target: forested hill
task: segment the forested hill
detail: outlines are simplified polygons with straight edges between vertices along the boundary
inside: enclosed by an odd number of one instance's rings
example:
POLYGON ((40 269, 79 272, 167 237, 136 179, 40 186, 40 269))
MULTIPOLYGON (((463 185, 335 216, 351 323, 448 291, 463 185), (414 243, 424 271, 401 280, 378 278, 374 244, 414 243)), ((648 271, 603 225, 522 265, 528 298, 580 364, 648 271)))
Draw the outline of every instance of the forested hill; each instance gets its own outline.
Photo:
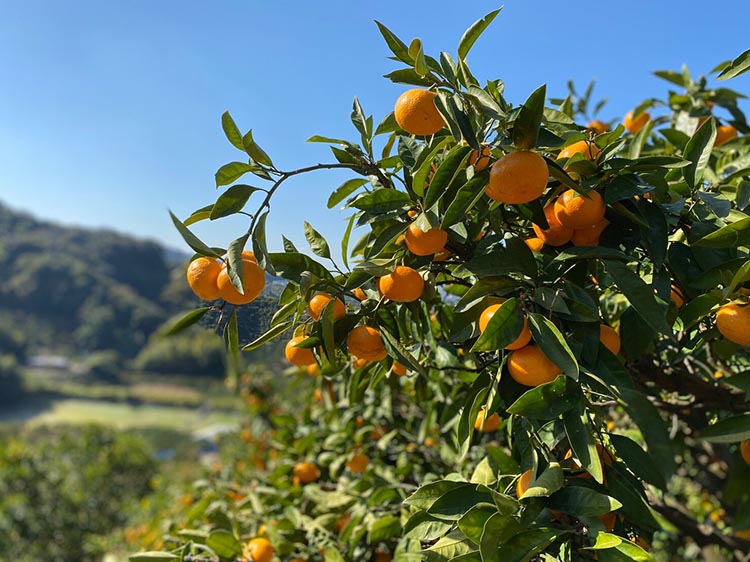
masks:
POLYGON ((91 230, 54 224, 11 209, 0 203, 0 266, 4 274, 0 289, 0 335, 0 348, 24 339, 33 349, 66 353, 106 349, 114 349, 126 357, 135 354, 168 314, 187 306, 180 300, 192 298, 181 283, 169 283, 172 275, 163 248, 154 242, 140 240, 107 230, 91 230))

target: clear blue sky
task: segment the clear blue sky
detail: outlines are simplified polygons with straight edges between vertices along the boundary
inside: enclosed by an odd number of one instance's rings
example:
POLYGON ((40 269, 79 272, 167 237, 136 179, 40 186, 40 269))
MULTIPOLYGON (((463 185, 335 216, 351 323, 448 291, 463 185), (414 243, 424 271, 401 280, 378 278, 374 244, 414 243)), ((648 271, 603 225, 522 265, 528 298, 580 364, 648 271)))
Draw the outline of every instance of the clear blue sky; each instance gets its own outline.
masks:
MULTIPOLYGON (((220 125, 221 112, 230 110, 243 131, 252 126, 256 140, 283 170, 332 159, 324 146, 304 143, 311 134, 357 138, 348 120, 354 95, 378 123, 404 88, 381 77, 396 67, 372 20, 379 19, 406 41, 420 36, 428 53, 454 52, 460 35, 473 21, 500 5, 494 2, 310 1, 222 1, 130 0, 125 2, 26 0, 4 3, 0 25, 0 201, 62 223, 110 227, 186 249, 167 217, 167 207, 182 217, 214 200, 213 174, 219 166, 242 155, 225 141, 220 125)), ((549 95, 564 95, 568 78, 582 86, 595 77, 597 94, 611 98, 601 116, 616 119, 643 98, 664 95, 666 84, 649 74, 656 69, 677 69, 685 62, 695 74, 708 72, 716 63, 734 57, 747 48, 747 0, 731 0, 707 5, 697 1, 565 2, 508 0, 503 11, 470 53, 469 61, 479 80, 500 78, 506 81, 509 100, 520 103, 535 87, 547 82, 549 95)), ((269 245, 279 250, 281 231, 304 248, 302 222, 305 217, 326 236, 339 237, 346 213, 325 209, 327 194, 348 176, 318 172, 315 176, 286 184, 275 200, 269 224, 269 245)), ((225 219, 195 229, 210 244, 225 245, 242 232, 244 221, 225 219)), ((750 90, 747 75, 731 83, 734 89, 750 90)))

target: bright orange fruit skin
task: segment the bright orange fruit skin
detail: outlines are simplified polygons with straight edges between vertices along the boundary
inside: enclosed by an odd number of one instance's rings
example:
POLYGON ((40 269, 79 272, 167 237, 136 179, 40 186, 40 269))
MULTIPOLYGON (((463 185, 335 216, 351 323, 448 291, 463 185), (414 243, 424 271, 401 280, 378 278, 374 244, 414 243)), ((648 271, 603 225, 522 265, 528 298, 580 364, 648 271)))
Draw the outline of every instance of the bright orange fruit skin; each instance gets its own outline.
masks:
MULTIPOLYGON (((315 321, 319 320, 324 309, 333 298, 332 296, 326 293, 319 293, 310 298, 308 309, 311 318, 315 321)), ((338 320, 346 315, 346 307, 342 301, 337 298, 334 303, 333 316, 334 320, 338 320)))
POLYGON ((575 246, 580 247, 589 247, 598 246, 601 235, 610 223, 606 218, 602 218, 599 222, 592 226, 579 229, 574 229, 571 239, 571 243, 575 246))
POLYGON ((296 464, 293 469, 293 475, 296 482, 303 485, 317 481, 320 475, 320 472, 316 464, 308 461, 304 461, 296 464))
POLYGON ((206 301, 210 301, 219 299, 218 276, 222 269, 221 263, 212 258, 204 257, 200 257, 190 262, 187 270, 186 275, 189 286, 198 297, 206 301))
POLYGON ((311 349, 298 347, 297 344, 305 340, 306 336, 298 336, 291 339, 285 346, 285 356, 288 361, 294 365, 306 367, 317 363, 314 355, 311 349))
POLYGON ((448 234, 445 230, 438 228, 432 228, 426 231, 422 231, 415 222, 410 224, 404 235, 405 243, 410 252, 419 256, 426 256, 442 252, 448 239, 448 234))
POLYGON ((556 377, 562 373, 562 370, 553 363, 543 352, 537 345, 528 345, 525 347, 511 353, 507 363, 509 373, 513 379, 520 384, 533 387, 553 381, 556 377))
POLYGON ((275 550, 268 539, 262 537, 258 537, 247 542, 244 548, 244 554, 245 560, 251 560, 254 562, 271 562, 274 556, 275 550))
POLYGON ((631 133, 637 133, 649 122, 651 118, 649 113, 644 111, 634 118, 634 113, 631 109, 624 117, 623 123, 626 129, 631 133))
POLYGON ((364 473, 367 468, 369 464, 369 460, 367 456, 361 453, 355 453, 346 463, 347 468, 352 472, 358 474, 364 473))
POLYGON ((738 133, 737 129, 731 125, 723 125, 718 127, 715 141, 714 146, 719 146, 737 137, 738 133))
POLYGON ((740 448, 741 455, 746 464, 750 465, 750 439, 742 441, 740 448))
POLYGON ((475 430, 480 432, 487 433, 496 431, 498 429, 501 422, 501 418, 497 412, 493 413, 488 416, 486 415, 486 411, 483 407, 478 413, 474 425, 475 430))
POLYGON ((580 229, 594 226, 604 218, 606 208, 602 196, 597 192, 592 190, 582 195, 571 189, 562 193, 554 203, 554 213, 559 222, 565 226, 575 229, 580 229))
POLYGON ((743 346, 750 346, 750 304, 746 304, 737 302, 733 302, 721 306, 716 315, 716 325, 719 331, 726 339, 743 346))
POLYGON ((383 344, 380 333, 377 329, 367 326, 357 326, 347 335, 347 346, 350 353, 356 357, 370 361, 380 361, 386 357, 387 353, 383 344))
POLYGON ((670 290, 670 298, 675 304, 677 308, 681 308, 685 302, 684 294, 682 292, 677 286, 673 284, 670 290))
POLYGON ((523 240, 527 246, 533 252, 540 252, 544 245, 544 241, 537 237, 533 237, 523 240))
MULTIPOLYGON (((524 321, 522 330, 518 337, 505 348, 507 350, 516 350, 526 346, 530 341, 532 336, 528 324, 528 318, 524 315, 524 321)), ((480 316, 478 326, 479 324, 480 334, 484 332, 491 319, 500 307, 502 304, 494 304, 484 309, 480 316)))
POLYGON ((412 302, 418 300, 422 294, 424 289, 424 280, 417 271, 412 268, 405 266, 397 266, 393 273, 383 276, 378 279, 378 287, 383 296, 395 302, 412 302))
POLYGON ((249 259, 242 259, 242 277, 245 291, 244 294, 240 293, 231 282, 227 272, 226 265, 223 266, 217 277, 217 283, 220 297, 230 304, 239 305, 247 304, 255 300, 261 293, 265 285, 265 273, 263 269, 258 266, 256 262, 249 259))
POLYGON ((595 144, 589 141, 581 140, 565 147, 561 150, 556 159, 569 158, 576 154, 582 154, 587 160, 596 160, 601 152, 600 148, 595 144))
POLYGON ((604 134, 607 130, 607 125, 603 122, 599 120, 591 120, 586 126, 586 128, 595 132, 598 134, 604 134))
POLYGON ((533 472, 531 468, 522 474, 518 480, 516 484, 516 488, 517 498, 520 499, 529 488, 532 480, 533 472))
POLYGON ((548 223, 549 228, 545 230, 534 223, 532 226, 537 238, 541 240, 544 244, 557 247, 568 243, 571 239, 574 231, 572 227, 566 226, 559 221, 554 211, 554 205, 547 205, 544 209, 544 213, 548 223))
POLYGON ((621 345, 620 335, 613 329, 609 326, 602 324, 600 327, 600 342, 610 351, 616 355, 619 353, 621 345))
POLYGON ((417 89, 412 89, 405 92, 397 99, 394 110, 394 114, 397 124, 405 131, 414 135, 425 136, 434 134, 444 127, 445 123, 434 102, 436 95, 433 91, 417 89))
POLYGON ((392 365, 391 370, 392 373, 397 376, 405 376, 407 373, 407 367, 402 364, 398 362, 394 362, 392 365))
POLYGON ((490 172, 490 178, 486 191, 487 195, 493 200, 508 204, 521 204, 530 202, 540 197, 546 188, 549 177, 549 172, 546 162, 543 157, 536 153, 529 151, 520 151, 507 154, 491 165, 490 172))
POLYGON ((475 172, 479 172, 485 169, 489 165, 491 152, 489 146, 482 146, 480 151, 472 150, 469 156, 468 163, 473 166, 475 172))

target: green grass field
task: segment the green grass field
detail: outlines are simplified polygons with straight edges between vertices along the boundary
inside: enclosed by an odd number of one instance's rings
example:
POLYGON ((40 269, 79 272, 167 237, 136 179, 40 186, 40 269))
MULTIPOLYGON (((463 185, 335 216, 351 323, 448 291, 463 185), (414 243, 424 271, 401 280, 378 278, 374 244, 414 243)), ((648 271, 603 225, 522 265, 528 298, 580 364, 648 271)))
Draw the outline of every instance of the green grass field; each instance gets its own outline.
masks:
POLYGON ((240 417, 229 412, 205 411, 200 408, 175 407, 149 404, 140 405, 71 398, 50 401, 49 407, 41 410, 35 415, 27 415, 23 421, 30 426, 46 425, 100 423, 122 429, 153 427, 168 428, 188 432, 215 424, 236 423, 240 417))
POLYGON ((218 424, 236 423, 239 419, 239 399, 226 390, 221 380, 169 377, 156 377, 139 374, 128 374, 124 384, 111 384, 81 379, 73 376, 57 376, 28 370, 23 373, 25 385, 29 394, 24 401, 0 413, 0 424, 22 424, 33 427, 45 425, 100 423, 121 429, 144 428, 170 429, 186 434, 198 429, 218 424))

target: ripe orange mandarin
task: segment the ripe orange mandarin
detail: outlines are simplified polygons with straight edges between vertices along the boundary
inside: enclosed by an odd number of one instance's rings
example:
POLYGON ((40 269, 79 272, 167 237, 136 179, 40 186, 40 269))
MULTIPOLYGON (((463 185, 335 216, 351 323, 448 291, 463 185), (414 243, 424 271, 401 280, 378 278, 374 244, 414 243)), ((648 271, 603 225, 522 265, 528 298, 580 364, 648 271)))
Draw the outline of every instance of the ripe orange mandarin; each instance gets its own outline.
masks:
POLYGON ((732 302, 721 306, 716 314, 716 325, 719 331, 726 339, 743 346, 750 346, 750 303, 732 302))
POLYGON ((452 253, 451 251, 446 248, 443 248, 442 250, 434 255, 432 259, 433 262, 442 262, 447 260, 451 257, 452 253))
POLYGON ((357 326, 347 335, 347 347, 350 353, 356 357, 370 361, 379 361, 385 358, 387 355, 379 330, 369 326, 357 326))
POLYGON ((360 369, 365 367, 371 363, 372 362, 366 359, 360 358, 354 361, 352 367, 356 370, 360 369))
POLYGON ((600 327, 600 342, 610 351, 616 355, 618 354, 621 346, 621 342, 619 334, 614 329, 609 326, 602 324, 600 327))
POLYGON ((723 125, 717 127, 716 136, 714 146, 719 146, 737 137, 738 133, 737 129, 731 125, 723 125))
MULTIPOLYGON (((314 321, 319 321, 324 309, 333 298, 332 296, 326 293, 319 293, 310 298, 308 310, 311 317, 314 321)), ((333 317, 335 321, 346 316, 346 308, 343 302, 337 298, 334 303, 333 307, 333 317)))
POLYGON ((741 442, 740 449, 741 455, 746 464, 750 465, 750 438, 741 442))
POLYGON ((489 164, 491 151, 489 146, 482 146, 480 150, 472 150, 469 156, 468 163, 474 167, 475 172, 479 172, 485 169, 489 164))
POLYGON ((359 474, 364 473, 367 468, 369 464, 369 460, 367 456, 361 453, 354 453, 349 459, 346 464, 347 467, 351 472, 359 474))
MULTIPOLYGON (((524 315, 523 327, 518 337, 505 348, 512 351, 520 349, 526 346, 530 341, 532 336, 528 324, 528 318, 524 315)), ((486 329, 491 319, 497 311, 503 304, 494 304, 484 309, 479 318, 479 325, 480 333, 483 333, 486 329)))
POLYGON ((530 486, 533 475, 532 469, 529 469, 522 474, 518 480, 516 484, 516 488, 517 498, 521 499, 530 486))
POLYGON ((311 349, 298 347, 296 346, 307 338, 304 336, 297 336, 288 341, 285 347, 285 356, 287 360, 294 365, 299 366, 308 366, 317 363, 314 355, 311 349))
POLYGON ((587 160, 596 160, 601 152, 600 148, 595 144, 589 141, 581 140, 565 147, 561 150, 556 159, 569 158, 576 154, 582 154, 587 160))
POLYGON ((320 471, 315 463, 307 461, 303 461, 296 464, 293 468, 293 475, 296 482, 303 485, 317 481, 320 475, 320 471))
POLYGON ((247 542, 243 550, 245 560, 249 562, 271 562, 274 556, 275 550, 268 539, 261 537, 257 537, 247 542))
POLYGON ((634 111, 632 110, 626 114, 624 118, 623 123, 626 129, 631 133, 636 133, 640 131, 650 120, 650 114, 644 111, 634 118, 634 111))
POLYGON ((684 293, 677 286, 673 284, 670 290, 670 298, 675 304, 677 308, 681 308, 685 302, 686 299, 684 293))
POLYGON ((493 432, 498 429, 501 421, 499 414, 496 411, 488 416, 484 407, 477 413, 474 425, 475 430, 485 433, 493 432))
POLYGON ((438 228, 431 228, 426 231, 421 230, 414 221, 409 226, 405 233, 405 243, 410 252, 419 256, 425 256, 438 253, 443 250, 448 239, 448 235, 445 230, 438 228))
POLYGON ((573 234, 573 228, 561 224, 554 211, 554 205, 549 204, 544 209, 544 213, 548 223, 549 227, 545 230, 536 224, 531 224, 537 238, 545 244, 552 246, 561 246, 569 242, 573 234))
POLYGON ((557 199, 554 204, 554 213, 559 222, 565 226, 575 229, 586 228, 597 224, 604 218, 605 210, 605 204, 603 198, 598 192, 591 190, 584 195, 579 194, 575 190, 569 189, 562 193, 557 199))
POLYGON ((574 229, 571 239, 571 243, 575 246, 579 247, 592 246, 598 246, 601 235, 610 223, 606 218, 602 218, 599 222, 592 226, 583 228, 578 228, 574 229))
POLYGON ((255 300, 261 293, 265 285, 265 273, 263 269, 258 266, 256 262, 249 259, 242 259, 242 277, 244 288, 244 294, 240 293, 230 281, 227 271, 226 264, 223 265, 217 277, 217 281, 220 297, 227 302, 231 304, 238 305, 247 304, 255 300))
POLYGON ((433 91, 418 89, 412 89, 405 92, 397 99, 394 110, 394 115, 397 123, 403 130, 411 134, 424 136, 434 134, 444 127, 445 123, 434 102, 436 95, 433 91))
POLYGON ((489 182, 486 191, 487 195, 493 200, 508 204, 523 204, 534 200, 540 197, 546 188, 549 177, 549 172, 546 162, 543 157, 536 153, 529 151, 520 151, 507 154, 491 165, 489 182))
POLYGON ((520 384, 527 386, 536 386, 553 381, 556 377, 562 373, 562 370, 549 359, 537 345, 528 345, 527 346, 511 353, 508 359, 508 370, 512 378, 520 384))
POLYGON ((391 367, 391 371, 394 375, 399 376, 405 376, 407 373, 407 369, 403 364, 394 361, 394 362, 391 367))
POLYGON ((586 126, 586 128, 595 132, 598 134, 604 134, 607 130, 607 125, 603 122, 599 120, 591 120, 586 126))
POLYGON ((524 240, 525 243, 529 249, 533 252, 540 252, 544 245, 544 241, 537 237, 531 237, 524 240))
POLYGON ((188 284, 195 294, 203 300, 209 301, 216 300, 219 296, 219 290, 217 282, 218 276, 222 269, 221 263, 213 258, 204 257, 200 257, 190 262, 186 272, 188 284))
POLYGON ((412 302, 419 299, 424 289, 424 280, 417 271, 412 268, 405 266, 397 266, 393 273, 383 276, 378 279, 378 287, 383 296, 395 302, 412 302))

